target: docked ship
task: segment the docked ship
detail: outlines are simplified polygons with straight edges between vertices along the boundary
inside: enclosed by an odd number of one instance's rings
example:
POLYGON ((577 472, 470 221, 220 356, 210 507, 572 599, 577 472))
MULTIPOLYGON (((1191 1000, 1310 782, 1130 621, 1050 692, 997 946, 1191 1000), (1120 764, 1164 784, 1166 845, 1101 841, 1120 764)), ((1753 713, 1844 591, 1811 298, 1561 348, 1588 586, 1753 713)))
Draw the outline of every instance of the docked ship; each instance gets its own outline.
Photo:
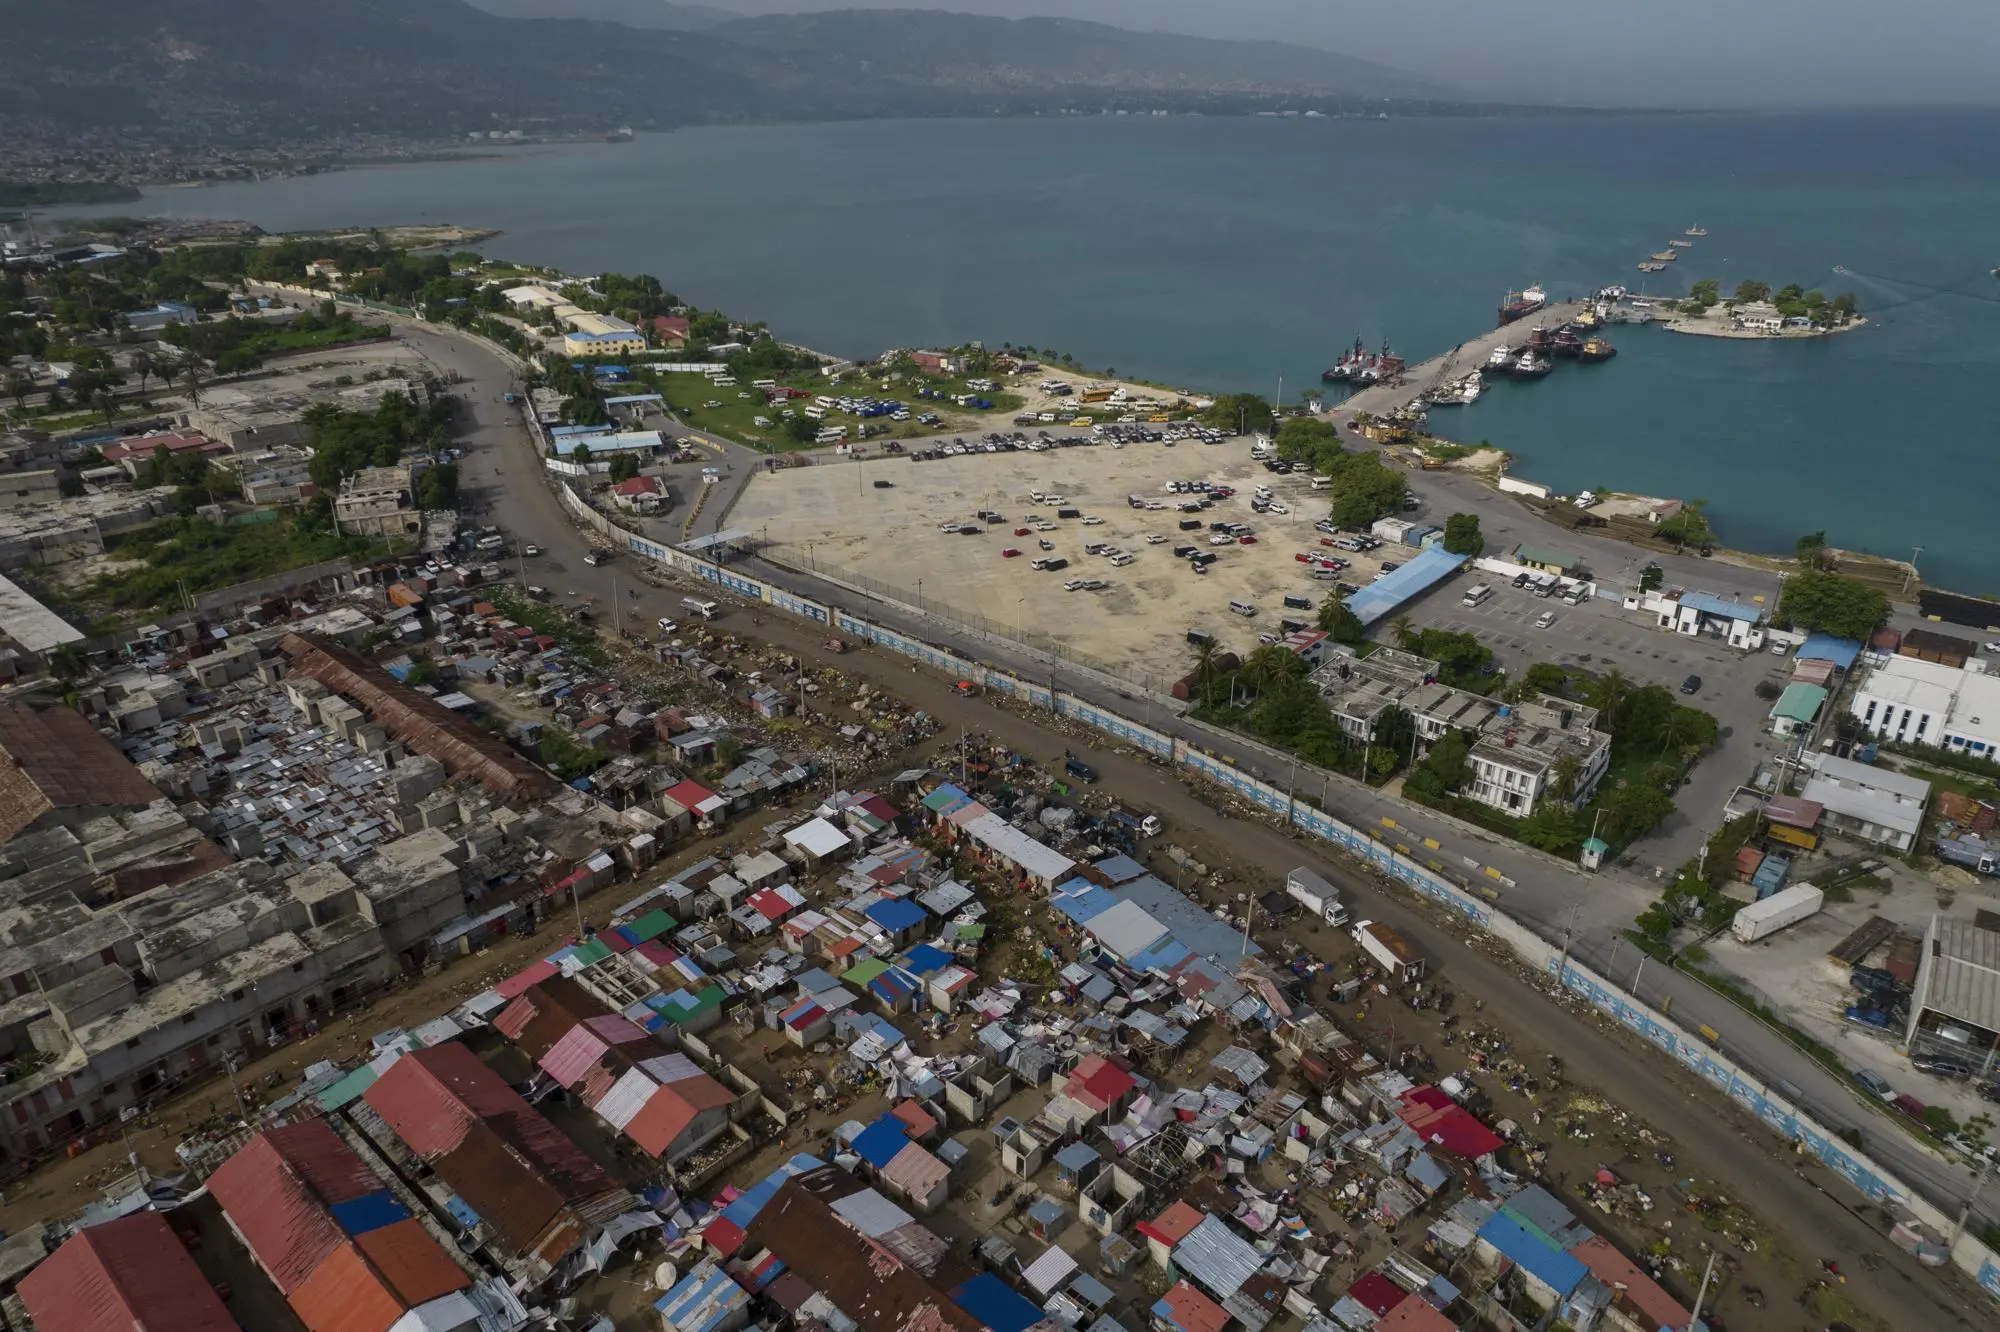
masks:
POLYGON ((1573 328, 1566 326, 1556 332, 1548 353, 1556 359, 1578 359, 1584 347, 1584 341, 1573 328))
POLYGON ((1666 268, 1666 264, 1661 262, 1653 262, 1643 261, 1637 264, 1637 269, 1642 272, 1661 272, 1666 268))
POLYGON ((1649 256, 1653 262, 1670 263, 1677 260, 1679 252, 1670 248, 1663 251, 1654 253, 1649 256))
POLYGON ((1687 229, 1684 234, 1689 237, 1701 238, 1708 235, 1708 230, 1699 226, 1694 226, 1687 229))
POLYGON ((1536 351, 1528 350, 1514 363, 1511 373, 1515 378, 1526 379, 1535 379, 1545 376, 1553 370, 1553 362, 1536 351))
POLYGON ((1424 395, 1421 401, 1430 406, 1455 406, 1468 405, 1476 401, 1483 390, 1481 371, 1475 370, 1469 374, 1442 386, 1424 395))
POLYGON ((1493 348, 1484 367, 1491 372, 1504 375, 1511 372, 1519 358, 1520 352, 1503 344, 1493 348))
POLYGON ((1506 325, 1539 311, 1548 303, 1546 292, 1538 286, 1531 286, 1521 291, 1507 292, 1497 312, 1499 325, 1506 325))
POLYGON ((1367 355, 1364 341, 1358 334, 1352 347, 1342 353, 1335 364, 1322 372, 1322 383, 1342 383, 1351 381, 1355 372, 1365 363, 1367 355))
POLYGON ((1670 248, 1681 249, 1691 248, 1693 243, 1692 241, 1681 239, 1674 239, 1669 241, 1670 248))
POLYGON ((1617 353, 1616 347, 1607 341, 1597 338, 1591 338, 1584 342, 1579 350, 1578 359, 1584 364, 1599 363, 1612 359, 1617 353))

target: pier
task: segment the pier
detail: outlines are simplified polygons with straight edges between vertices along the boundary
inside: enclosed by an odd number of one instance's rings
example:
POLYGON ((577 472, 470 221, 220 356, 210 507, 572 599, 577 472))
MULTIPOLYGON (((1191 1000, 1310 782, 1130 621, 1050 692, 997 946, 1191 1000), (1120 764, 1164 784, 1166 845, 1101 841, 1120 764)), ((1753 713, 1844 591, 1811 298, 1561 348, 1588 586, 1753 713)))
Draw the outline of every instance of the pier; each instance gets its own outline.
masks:
POLYGON ((1357 392, 1324 412, 1330 419, 1350 421, 1358 411, 1382 416, 1410 403, 1417 395, 1438 380, 1459 376, 1484 366, 1493 349, 1499 346, 1519 347, 1526 342, 1529 331, 1539 326, 1554 330, 1592 307, 1590 300, 1551 303, 1533 314, 1473 337, 1448 352, 1406 369, 1403 375, 1393 382, 1374 385, 1357 392))

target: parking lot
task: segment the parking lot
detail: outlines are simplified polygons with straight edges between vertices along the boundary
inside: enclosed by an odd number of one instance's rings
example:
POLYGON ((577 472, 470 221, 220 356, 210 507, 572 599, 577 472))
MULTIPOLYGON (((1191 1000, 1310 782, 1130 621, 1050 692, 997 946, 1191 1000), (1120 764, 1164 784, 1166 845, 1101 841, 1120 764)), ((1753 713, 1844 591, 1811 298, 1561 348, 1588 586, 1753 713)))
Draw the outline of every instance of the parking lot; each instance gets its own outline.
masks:
POLYGON ((1409 556, 1408 549, 1386 546, 1363 556, 1325 550, 1312 524, 1326 514, 1326 499, 1303 474, 1272 475, 1250 457, 1247 438, 1216 445, 1155 443, 957 456, 917 462, 895 457, 779 471, 753 479, 731 515, 731 524, 779 547, 778 556, 811 570, 859 576, 909 602, 1011 635, 1119 665, 1130 674, 1163 683, 1189 670, 1188 628, 1212 631, 1226 648, 1247 653, 1286 616, 1311 621, 1313 611, 1283 608, 1287 593, 1319 603, 1334 584, 1314 581, 1295 554, 1312 549, 1354 561, 1343 577, 1358 584, 1374 578, 1381 560, 1409 556), (1166 482, 1195 480, 1235 486, 1238 493, 1196 514, 1174 507, 1201 497, 1167 492, 1166 482), (1210 523, 1247 523, 1254 543, 1214 544, 1210 523), (1200 576, 1172 550, 1189 543, 1219 559, 1200 576), (1252 494, 1259 484, 1269 485, 1286 514, 1252 512, 1252 494), (1084 550, 1104 542, 1133 557, 1122 567, 1084 550), (1085 577, 1106 582, 1100 591, 1065 591, 1064 583, 1085 577), (1039 573, 1029 566, 1042 557, 1067 559, 1066 569, 1039 573), (975 536, 939 530, 947 519, 980 528, 975 536), (1031 490, 1065 497, 1062 505, 1030 500, 1031 490), (1230 613, 1232 600, 1255 606, 1253 618, 1230 613), (1163 507, 1143 510, 1129 507, 1132 494, 1163 507), (981 509, 1005 516, 1001 523, 980 523, 981 509), (1078 509, 1078 519, 1056 518, 1062 508, 1078 509), (1179 523, 1199 520, 1200 531, 1181 531, 1179 523), (1035 531, 1030 514, 1053 526, 1035 531))

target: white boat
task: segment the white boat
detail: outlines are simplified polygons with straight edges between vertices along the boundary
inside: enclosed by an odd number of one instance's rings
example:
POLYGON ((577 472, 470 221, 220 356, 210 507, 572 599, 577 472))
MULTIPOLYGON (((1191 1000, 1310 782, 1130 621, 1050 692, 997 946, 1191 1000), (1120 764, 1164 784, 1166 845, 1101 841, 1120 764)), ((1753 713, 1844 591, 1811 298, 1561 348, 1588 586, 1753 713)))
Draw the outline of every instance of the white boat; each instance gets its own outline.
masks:
POLYGON ((1704 237, 1709 234, 1707 229, 1698 226, 1694 226, 1687 229, 1684 234, 1690 237, 1704 237))
POLYGON ((1504 372, 1510 369, 1518 358, 1518 353, 1506 345, 1502 344, 1495 347, 1490 354, 1486 364, 1490 368, 1504 372))
POLYGON ((1464 380, 1460 389, 1460 401, 1464 404, 1468 405, 1476 401, 1483 391, 1483 383, 1481 374, 1476 370, 1464 380))

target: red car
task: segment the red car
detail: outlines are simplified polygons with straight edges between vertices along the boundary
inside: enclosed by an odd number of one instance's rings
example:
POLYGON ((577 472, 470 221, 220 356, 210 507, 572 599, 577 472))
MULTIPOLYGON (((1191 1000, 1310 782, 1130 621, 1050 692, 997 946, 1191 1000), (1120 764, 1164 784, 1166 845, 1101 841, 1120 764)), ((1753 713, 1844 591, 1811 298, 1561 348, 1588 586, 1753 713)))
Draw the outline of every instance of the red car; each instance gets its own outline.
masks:
POLYGON ((1319 545, 1326 547, 1336 547, 1336 542, 1335 538, 1323 536, 1319 538, 1319 545))
POLYGON ((1013 558, 1021 555, 1022 551, 1017 548, 1006 548, 1001 551, 1002 558, 1013 558))
POLYGON ((1026 527, 1019 527, 1013 530, 1013 535, 1020 537, 1025 537, 1031 535, 1031 529, 1026 527))
POLYGON ((1246 535, 1238 538, 1239 545, 1249 545, 1257 543, 1257 538, 1253 535, 1246 535))
POLYGON ((1306 552, 1297 552, 1294 557, 1296 562, 1307 563, 1311 563, 1315 562, 1315 557, 1306 552))

